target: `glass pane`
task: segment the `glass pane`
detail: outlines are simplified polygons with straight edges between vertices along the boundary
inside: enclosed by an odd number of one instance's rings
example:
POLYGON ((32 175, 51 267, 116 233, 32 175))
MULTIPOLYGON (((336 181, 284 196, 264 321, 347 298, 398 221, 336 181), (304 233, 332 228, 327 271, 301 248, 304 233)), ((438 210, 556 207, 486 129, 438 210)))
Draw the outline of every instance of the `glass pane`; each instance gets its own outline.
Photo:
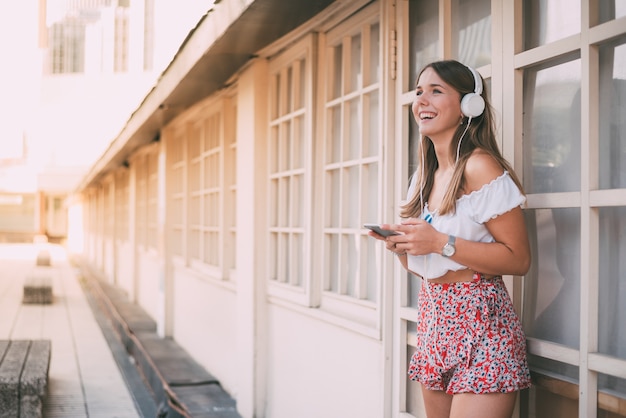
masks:
POLYGON ((414 274, 407 272, 407 293, 408 291, 407 300, 407 306, 414 308, 418 308, 418 297, 422 284, 422 279, 418 276, 414 274))
POLYGON ((364 113, 367 115, 367 121, 368 127, 367 131, 363 133, 364 141, 363 157, 376 156, 379 152, 379 141, 380 111, 379 94, 377 89, 371 93, 365 96, 365 104, 366 108, 364 113))
POLYGON ((380 275, 380 246, 378 242, 367 236, 362 237, 361 243, 361 247, 365 249, 365 259, 361 258, 366 275, 367 293, 367 299, 374 302, 377 302, 377 287, 378 278, 380 275))
POLYGON ((343 170, 343 184, 341 193, 342 211, 343 220, 341 226, 344 227, 359 227, 360 201, 360 186, 359 166, 353 166, 343 170))
POLYGON ((597 2, 597 6, 599 9, 599 23, 604 23, 611 20, 622 17, 626 16, 626 0, 605 0, 597 2))
POLYGON ((546 418, 565 418, 578 417, 578 367, 551 360, 529 355, 528 359, 533 377, 533 384, 530 389, 521 392, 520 401, 520 417, 546 418))
POLYGON ((325 189, 330 191, 330 195, 325 200, 327 207, 327 227, 339 227, 340 194, 340 171, 336 169, 334 170, 329 170, 327 174, 327 185, 325 189))
POLYGON ((292 244, 290 247, 290 254, 289 258, 292 265, 291 277, 289 278, 291 284, 296 286, 300 286, 303 282, 302 278, 304 273, 303 268, 303 260, 304 256, 303 245, 303 238, 302 234, 292 234, 292 244))
POLYGON ((626 298, 626 207, 611 207, 609 208, 601 208, 599 212, 599 289, 598 320, 599 330, 598 351, 626 360, 626 298))
POLYGON ((599 399, 598 418, 604 417, 611 418, 624 417, 626 414, 623 407, 619 409, 617 400, 618 401, 620 397, 622 405, 626 396, 626 379, 620 378, 600 373, 598 375, 598 387, 600 391, 609 395, 609 399, 605 398, 601 395, 599 395, 599 399))
POLYGON ((342 235, 343 239, 342 242, 341 273, 342 276, 346 282, 346 287, 345 291, 347 295, 358 298, 356 283, 358 279, 357 275, 358 269, 358 251, 356 245, 357 236, 353 235, 342 235))
POLYGON ((306 157, 305 153, 306 147, 306 137, 304 116, 299 116, 294 119, 293 153, 292 165, 294 169, 304 169, 304 166, 306 157))
POLYGON ((580 59, 548 67, 527 69, 524 75, 524 119, 523 123, 524 137, 524 186, 528 193, 568 192, 580 190, 580 145, 581 141, 580 124, 580 95, 581 67, 580 59))
POLYGON ((529 229, 533 261, 530 271, 524 280, 524 297, 523 322, 527 336, 562 344, 577 349, 579 345, 580 285, 580 210, 576 208, 564 208, 562 209, 538 209, 525 211, 527 224, 529 229))
POLYGON ((452 40, 456 54, 455 58, 468 65, 475 67, 491 64, 491 0, 454 0, 452 4, 452 40))
POLYGON ((599 116, 600 120, 599 129, 600 134, 599 153, 599 184, 601 189, 626 188, 626 49, 625 39, 600 47, 600 69, 599 116))
POLYGON ((378 176, 379 174, 377 162, 363 166, 363 181, 362 185, 363 189, 363 194, 362 199, 364 203, 362 210, 362 218, 363 222, 376 222, 383 221, 379 218, 378 209, 380 205, 379 190, 379 185, 378 176))
POLYGON ((293 188, 292 193, 293 198, 292 203, 293 208, 291 214, 290 213, 291 218, 290 225, 294 227, 304 227, 304 209, 303 205, 304 199, 304 180, 303 175, 293 175, 292 188, 293 188))
POLYGON ((348 102, 349 119, 348 124, 349 128, 346 157, 348 159, 354 159, 359 158, 361 150, 361 143, 362 121, 361 102, 359 97, 348 102))
POLYGON ((281 78, 280 73, 274 74, 273 82, 274 90, 272 99, 271 116, 272 119, 276 119, 280 114, 280 110, 281 88, 281 78))
POLYGON ((295 90, 293 84, 294 80, 293 73, 293 67, 289 67, 287 71, 286 90, 286 102, 284 110, 285 114, 293 111, 293 96, 295 90))
POLYGON ((409 0, 409 20, 408 24, 409 32, 409 80, 405 90, 410 91, 415 89, 418 74, 422 67, 430 62, 441 58, 439 54, 439 7, 437 1, 427 0, 409 0))
POLYGON ((354 91, 362 87, 362 57, 361 59, 362 46, 361 36, 359 33, 358 35, 352 36, 350 46, 350 81, 349 83, 350 87, 350 91, 354 91))
POLYGON ((326 163, 338 162, 341 157, 341 129, 342 125, 341 114, 341 105, 333 106, 329 111, 330 125, 330 131, 328 137, 327 144, 326 163))
POLYGON ((330 94, 331 98, 336 98, 342 96, 342 83, 343 61, 342 59, 343 49, 342 45, 338 45, 333 48, 333 56, 332 54, 333 61, 331 78, 332 82, 332 90, 330 94))
POLYGON ((297 96, 298 100, 296 103, 296 109, 300 109, 304 107, 306 103, 306 59, 301 59, 296 67, 299 71, 299 76, 298 94, 297 96))
POLYGON ((552 42, 580 32, 581 12, 581 5, 580 0, 527 0, 523 2, 523 15, 524 49, 527 50, 552 42))
POLYGON ((282 177, 279 182, 279 192, 278 209, 279 207, 278 222, 279 226, 283 227, 287 227, 288 219, 290 211, 290 177, 282 177))
POLYGON ((326 242, 324 246, 326 250, 326 257, 325 257, 327 269, 325 288, 325 290, 329 290, 333 292, 337 292, 339 288, 338 270, 339 268, 339 242, 337 234, 326 234, 326 242))
POLYGON ((380 64, 380 26, 377 22, 371 26, 370 30, 369 61, 369 75, 370 79, 368 85, 376 83, 380 80, 381 71, 380 64))

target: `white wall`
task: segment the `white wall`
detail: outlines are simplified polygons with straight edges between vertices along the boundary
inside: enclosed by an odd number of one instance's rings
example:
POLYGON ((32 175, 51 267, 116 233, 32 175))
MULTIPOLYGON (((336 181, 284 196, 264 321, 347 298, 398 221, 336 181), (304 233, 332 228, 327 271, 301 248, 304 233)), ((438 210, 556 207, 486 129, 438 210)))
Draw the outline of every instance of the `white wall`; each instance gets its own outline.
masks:
POLYGON ((161 272, 161 264, 156 254, 142 252, 138 252, 138 257, 137 290, 136 300, 141 307, 156 321, 159 317, 159 303, 161 296, 159 289, 159 279, 161 272))
POLYGON ((129 297, 130 301, 134 299, 134 286, 133 257, 134 251, 129 242, 118 242, 116 246, 116 253, 117 251, 115 269, 116 285, 125 291, 129 297))
POLYGON ((217 378, 224 389, 233 395, 235 394, 238 376, 237 355, 237 304, 236 295, 232 286, 226 287, 218 281, 209 279, 182 267, 174 269, 173 278, 174 308, 173 312, 174 328, 173 338, 197 361, 208 371, 217 378))
POLYGON ((380 418, 383 395, 383 381, 382 358, 381 343, 363 335, 276 305, 270 305, 268 319, 267 412, 265 416, 273 418, 344 418, 348 417, 371 418, 380 418))

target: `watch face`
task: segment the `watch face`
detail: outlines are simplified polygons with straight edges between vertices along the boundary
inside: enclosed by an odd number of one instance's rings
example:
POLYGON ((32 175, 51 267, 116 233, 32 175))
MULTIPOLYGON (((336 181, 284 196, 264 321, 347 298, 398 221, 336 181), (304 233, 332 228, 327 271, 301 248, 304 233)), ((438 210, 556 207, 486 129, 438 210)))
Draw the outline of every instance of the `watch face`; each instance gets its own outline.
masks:
POLYGON ((443 247, 442 254, 447 257, 448 257, 452 256, 455 252, 455 247, 452 245, 448 243, 443 247))

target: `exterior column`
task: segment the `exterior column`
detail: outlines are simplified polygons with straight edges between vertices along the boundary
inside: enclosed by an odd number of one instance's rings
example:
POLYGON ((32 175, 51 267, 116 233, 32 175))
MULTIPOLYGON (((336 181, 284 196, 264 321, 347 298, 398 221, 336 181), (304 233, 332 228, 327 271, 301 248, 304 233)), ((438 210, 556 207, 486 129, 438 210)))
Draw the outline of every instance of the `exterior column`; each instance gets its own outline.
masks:
POLYGON ((173 330, 173 287, 171 269, 171 255, 167 244, 169 241, 167 238, 167 202, 166 149, 164 141, 159 142, 158 159, 158 172, 157 213, 157 228, 159 263, 159 287, 158 291, 159 297, 158 306, 157 329, 158 335, 162 337, 172 336, 173 330))
POLYGON ((240 369, 237 396, 237 408, 244 418, 262 417, 264 412, 267 345, 265 328, 267 323, 266 282, 266 242, 267 220, 266 212, 267 168, 266 134, 267 130, 267 64, 265 60, 258 60, 243 73, 238 82, 237 113, 237 201, 236 215, 237 235, 236 249, 238 336, 238 356, 240 369))

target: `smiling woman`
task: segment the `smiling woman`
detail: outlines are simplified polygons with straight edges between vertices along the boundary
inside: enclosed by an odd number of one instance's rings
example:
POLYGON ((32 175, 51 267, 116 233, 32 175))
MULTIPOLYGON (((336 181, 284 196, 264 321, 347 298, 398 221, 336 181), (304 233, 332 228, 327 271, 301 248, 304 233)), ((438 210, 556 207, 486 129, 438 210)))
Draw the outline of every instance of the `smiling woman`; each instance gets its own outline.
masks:
POLYGON ((405 269, 423 278, 423 284, 418 298, 417 349, 412 357, 409 369, 411 379, 420 382, 427 415, 432 418, 454 416, 461 410, 477 410, 485 417, 510 418, 518 391, 531 385, 526 355, 525 336, 501 277, 508 274, 523 275, 528 271, 530 260, 528 237, 521 209, 525 199, 520 183, 510 165, 500 154, 494 135, 492 110, 486 98, 481 77, 475 70, 456 61, 436 61, 426 66, 419 75, 412 110, 422 136, 418 150, 420 165, 411 182, 407 202, 401 210, 402 223, 398 225, 383 225, 383 229, 398 231, 401 235, 385 236, 371 232, 370 236, 385 241, 387 249, 397 254, 405 269))

